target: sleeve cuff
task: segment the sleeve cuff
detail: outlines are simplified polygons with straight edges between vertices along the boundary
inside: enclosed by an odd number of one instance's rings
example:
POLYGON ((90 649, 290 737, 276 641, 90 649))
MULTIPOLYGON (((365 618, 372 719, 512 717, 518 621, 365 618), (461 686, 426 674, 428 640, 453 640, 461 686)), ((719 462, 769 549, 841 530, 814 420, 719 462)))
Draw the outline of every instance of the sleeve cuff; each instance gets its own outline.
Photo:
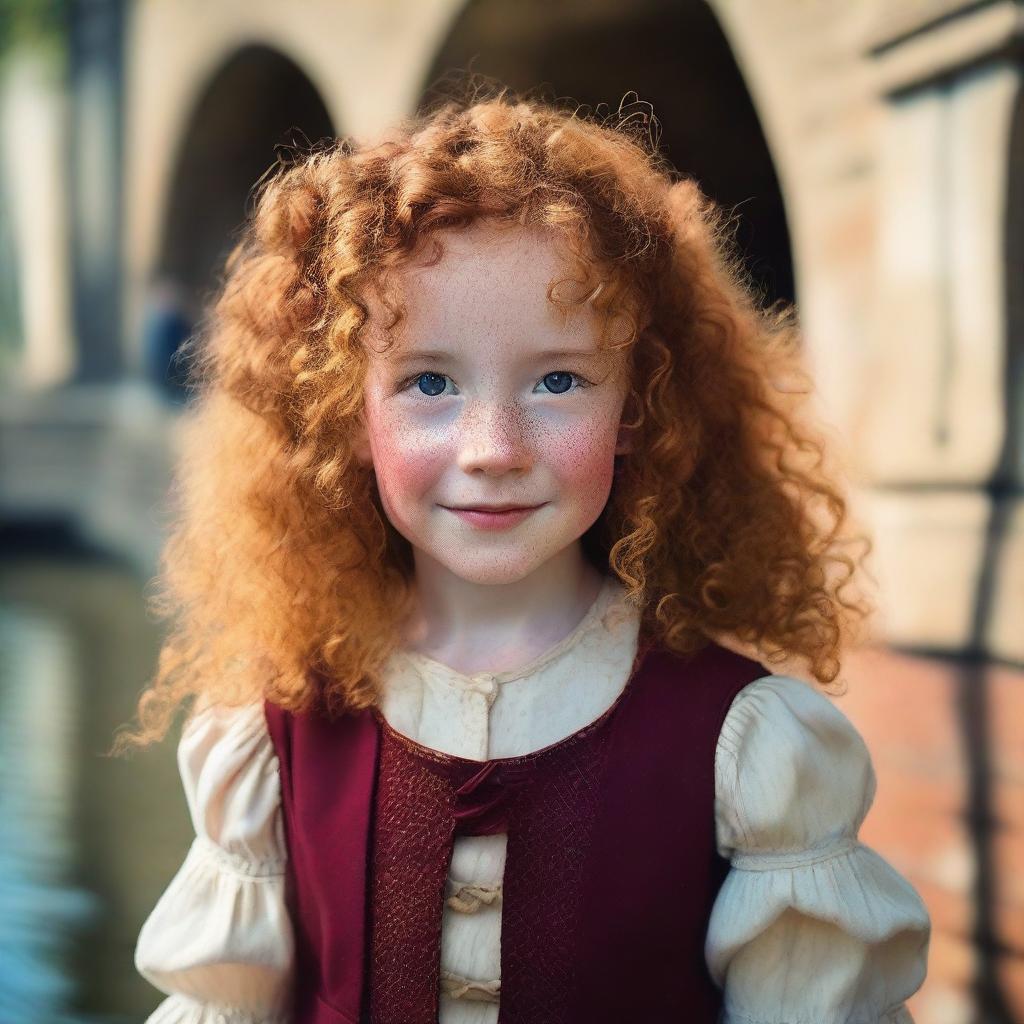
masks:
MULTIPOLYGON (((294 952, 293 930, 284 899, 284 874, 267 872, 266 865, 246 864, 201 837, 196 837, 183 864, 141 929, 135 952, 135 969, 160 991, 204 1005, 234 1006, 260 1020, 271 1020, 282 1008, 290 987, 294 952)), ((188 1003, 176 1005, 164 1012, 180 1014, 166 1019, 190 1021, 188 1003)), ((218 1018, 196 1017, 203 1024, 218 1018)))
POLYGON ((144 1024, 290 1024, 287 1014, 266 1014, 197 1001, 185 996, 178 994, 165 999, 146 1020, 144 1024))
POLYGON ((916 890, 876 852, 862 844, 837 841, 827 850, 759 855, 728 873, 712 911, 705 952, 710 975, 724 993, 724 1024, 773 1024, 783 1021, 805 1024, 838 1024, 850 1020, 862 1024, 913 1024, 903 1004, 924 983, 931 922, 916 890))

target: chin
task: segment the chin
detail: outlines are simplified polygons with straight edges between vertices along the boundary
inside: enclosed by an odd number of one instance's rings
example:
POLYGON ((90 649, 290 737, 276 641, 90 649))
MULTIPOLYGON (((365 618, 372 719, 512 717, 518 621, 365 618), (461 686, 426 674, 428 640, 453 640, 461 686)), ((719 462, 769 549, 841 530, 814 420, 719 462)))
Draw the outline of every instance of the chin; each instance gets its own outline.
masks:
POLYGON ((483 585, 500 585, 516 583, 523 579, 538 567, 531 562, 527 563, 493 561, 489 562, 450 564, 446 565, 450 572, 467 582, 483 585))

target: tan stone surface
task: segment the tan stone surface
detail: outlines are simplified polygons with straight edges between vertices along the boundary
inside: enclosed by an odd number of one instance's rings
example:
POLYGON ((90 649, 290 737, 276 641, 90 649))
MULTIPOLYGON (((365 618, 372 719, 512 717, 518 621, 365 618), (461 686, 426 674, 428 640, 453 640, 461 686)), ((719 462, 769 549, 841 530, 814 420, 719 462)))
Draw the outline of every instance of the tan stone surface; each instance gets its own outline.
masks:
POLYGON ((971 988, 980 955, 972 944, 976 915, 977 847, 968 827, 970 815, 962 704, 964 686, 983 686, 991 820, 985 834, 991 846, 990 865, 993 905, 990 909, 997 940, 1006 949, 994 961, 1005 999, 1019 1016, 1024 1010, 1024 885, 1021 881, 1024 855, 1024 669, 990 663, 979 667, 959 660, 918 657, 882 648, 869 648, 850 656, 846 668, 850 682, 847 694, 835 701, 861 731, 871 752, 879 784, 875 802, 862 828, 860 837, 905 874, 920 893, 934 922, 927 982, 909 1006, 920 1024, 971 1019, 971 988))

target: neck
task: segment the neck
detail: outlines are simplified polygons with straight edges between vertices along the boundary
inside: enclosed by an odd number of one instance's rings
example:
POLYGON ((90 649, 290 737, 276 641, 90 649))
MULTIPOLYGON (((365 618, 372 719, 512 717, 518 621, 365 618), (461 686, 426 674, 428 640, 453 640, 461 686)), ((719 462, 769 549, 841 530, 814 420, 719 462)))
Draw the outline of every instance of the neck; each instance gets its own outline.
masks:
POLYGON ((578 541, 521 580, 505 584, 482 584, 464 580, 428 556, 415 552, 416 581, 414 610, 404 633, 408 647, 466 674, 485 671, 502 672, 521 666, 557 644, 579 624, 597 597, 603 582, 602 574, 585 560, 578 541))

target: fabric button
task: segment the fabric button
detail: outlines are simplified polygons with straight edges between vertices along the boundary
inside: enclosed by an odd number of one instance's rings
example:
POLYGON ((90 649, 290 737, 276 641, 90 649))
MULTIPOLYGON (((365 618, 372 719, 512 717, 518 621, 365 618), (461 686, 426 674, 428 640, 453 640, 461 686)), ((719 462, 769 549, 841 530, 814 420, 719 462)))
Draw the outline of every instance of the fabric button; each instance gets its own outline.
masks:
POLYGON ((486 697, 489 705, 492 704, 496 697, 499 685, 494 674, 480 674, 473 677, 474 689, 486 697))
POLYGON ((490 725, 489 719, 491 698, 474 685, 471 689, 463 691, 460 698, 462 739, 460 745, 463 755, 471 758, 483 760, 488 757, 490 725))

